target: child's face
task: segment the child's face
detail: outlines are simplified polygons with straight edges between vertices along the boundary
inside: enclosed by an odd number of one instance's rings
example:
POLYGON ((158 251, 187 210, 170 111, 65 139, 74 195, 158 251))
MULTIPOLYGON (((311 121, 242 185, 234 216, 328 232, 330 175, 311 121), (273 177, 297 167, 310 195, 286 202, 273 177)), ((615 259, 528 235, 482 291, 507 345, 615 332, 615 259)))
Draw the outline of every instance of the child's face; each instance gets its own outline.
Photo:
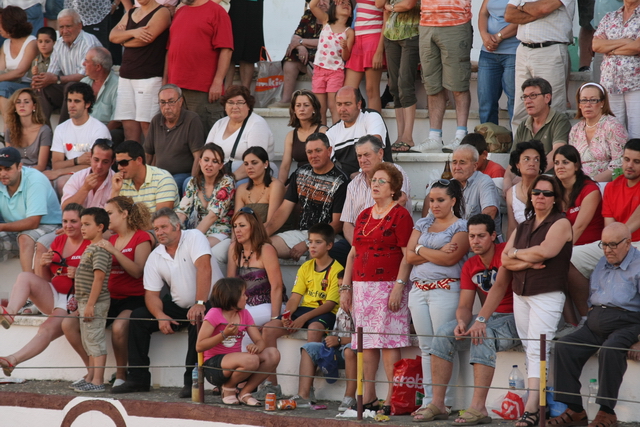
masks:
POLYGON ((81 230, 83 238, 87 240, 94 240, 98 236, 102 234, 102 227, 96 224, 95 219, 93 215, 83 215, 81 218, 81 230))
POLYGON ((39 34, 37 40, 37 46, 40 53, 44 55, 50 55, 53 50, 54 43, 52 39, 49 35, 43 34, 39 34))
POLYGON ((309 246, 309 252, 312 258, 320 258, 327 254, 331 246, 325 241, 321 235, 313 233, 310 233, 308 238, 309 246))
POLYGON ((246 307, 247 297, 246 293, 246 289, 243 289, 243 291, 237 305, 238 309, 242 310, 243 309, 246 307))

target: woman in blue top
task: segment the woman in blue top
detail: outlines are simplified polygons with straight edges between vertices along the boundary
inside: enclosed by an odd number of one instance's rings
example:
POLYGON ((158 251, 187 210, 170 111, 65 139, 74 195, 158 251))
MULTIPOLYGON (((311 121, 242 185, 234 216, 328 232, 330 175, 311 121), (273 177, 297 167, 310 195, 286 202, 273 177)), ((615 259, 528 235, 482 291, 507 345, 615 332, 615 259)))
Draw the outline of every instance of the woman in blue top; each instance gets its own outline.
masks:
MULTIPOLYGON (((424 386, 423 406, 413 413, 417 422, 448 418, 448 411, 442 412, 430 402, 432 398, 430 352, 430 347, 433 334, 444 324, 454 319, 459 299, 461 270, 469 250, 469 246, 466 220, 461 219, 464 215, 464 202, 461 184, 457 181, 441 179, 432 184, 429 194, 430 210, 427 216, 417 221, 407 246, 406 257, 407 262, 414 266, 410 275, 412 286, 409 295, 409 307, 421 349, 424 386)), ((446 398, 446 404, 449 408, 453 401, 454 388, 448 388, 446 398)), ((455 383, 457 366, 455 366, 451 382, 455 383)))

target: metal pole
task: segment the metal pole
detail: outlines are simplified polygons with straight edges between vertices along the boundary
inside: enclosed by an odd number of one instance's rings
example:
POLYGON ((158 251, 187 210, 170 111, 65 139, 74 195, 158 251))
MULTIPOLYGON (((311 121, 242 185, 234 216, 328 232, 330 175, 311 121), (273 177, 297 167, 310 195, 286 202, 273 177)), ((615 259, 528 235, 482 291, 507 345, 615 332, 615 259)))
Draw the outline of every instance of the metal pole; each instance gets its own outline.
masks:
POLYGON ((363 354, 363 328, 358 326, 357 331, 357 394, 357 418, 360 422, 363 418, 363 385, 364 377, 363 354))
POLYGON ((539 400, 539 415, 540 413, 539 422, 539 427, 546 427, 546 334, 540 334, 540 378, 539 391, 540 395, 539 400))

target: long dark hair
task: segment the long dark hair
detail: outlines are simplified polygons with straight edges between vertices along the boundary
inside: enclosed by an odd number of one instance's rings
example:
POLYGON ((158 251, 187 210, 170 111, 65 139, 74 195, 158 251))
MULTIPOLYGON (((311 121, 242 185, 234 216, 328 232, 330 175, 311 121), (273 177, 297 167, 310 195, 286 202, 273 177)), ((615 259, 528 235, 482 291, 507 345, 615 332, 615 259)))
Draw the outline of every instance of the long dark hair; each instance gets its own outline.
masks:
MULTIPOLYGON (((262 161, 268 165, 265 169, 265 174, 263 180, 265 187, 269 187, 272 181, 272 171, 270 166, 270 162, 268 154, 264 148, 259 146, 252 146, 245 151, 242 156, 242 160, 244 161, 247 155, 252 154, 259 158, 262 161)), ((247 186, 247 190, 251 190, 254 185, 253 180, 249 179, 247 186)))
MULTIPOLYGON (((210 151, 218 156, 222 166, 224 166, 224 150, 218 145, 214 143, 208 143, 203 146, 200 156, 201 159, 206 151, 210 151)), ((204 191, 204 188, 200 188, 203 181, 203 173, 201 167, 199 167, 193 179, 195 184, 196 189, 204 191)), ((226 168, 222 167, 219 172, 214 181, 214 185, 218 183, 222 179, 225 174, 225 169, 226 168)))
POLYGON ((456 180, 451 180, 439 179, 432 184, 431 189, 436 188, 442 188, 446 190, 446 194, 451 197, 457 199, 453 207, 453 212, 455 216, 459 218, 463 218, 465 213, 465 204, 464 200, 462 187, 460 183, 456 180))
POLYGON ((562 209, 564 197, 564 191, 562 186, 556 178, 546 175, 538 175, 527 192, 527 199, 525 211, 525 217, 530 220, 535 214, 532 202, 532 191, 540 181, 545 181, 551 183, 554 194, 554 204, 552 207, 552 212, 558 213, 562 213, 562 209))
MULTIPOLYGON (((579 152, 573 145, 565 144, 558 148, 555 152, 553 158, 555 165, 556 155, 561 154, 568 160, 576 165, 576 180, 569 195, 569 200, 566 209, 574 205, 577 198, 588 181, 594 182, 591 178, 585 174, 582 168, 581 160, 579 152)), ((562 186, 561 181, 560 184, 562 186)))

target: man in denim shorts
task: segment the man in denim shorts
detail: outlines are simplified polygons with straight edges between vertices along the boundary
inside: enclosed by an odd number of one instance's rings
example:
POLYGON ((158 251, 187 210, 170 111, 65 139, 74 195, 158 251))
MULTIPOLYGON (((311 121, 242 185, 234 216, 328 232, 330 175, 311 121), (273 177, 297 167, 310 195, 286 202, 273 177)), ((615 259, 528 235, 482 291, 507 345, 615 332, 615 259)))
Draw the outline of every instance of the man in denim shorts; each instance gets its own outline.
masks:
POLYGON ((425 403, 418 417, 422 417, 417 421, 428 421, 448 412, 446 406, 451 406, 455 389, 435 385, 449 383, 453 369, 453 359, 455 352, 470 349, 470 361, 474 370, 475 386, 471 406, 455 421, 454 425, 465 425, 486 424, 491 422, 485 403, 488 391, 491 384, 495 368, 497 352, 508 350, 520 342, 513 339, 518 337, 513 314, 513 297, 510 274, 502 277, 499 285, 496 281, 498 270, 501 265, 501 256, 506 243, 495 244, 495 240, 497 236, 494 221, 488 214, 477 214, 468 219, 468 231, 470 246, 476 255, 468 260, 462 268, 460 298, 455 320, 444 324, 436 333, 431 346, 431 362, 433 389, 433 397, 431 403, 425 403), (502 285, 506 285, 506 292, 497 306, 486 304, 489 291, 495 284, 503 292, 502 285), (483 307, 477 316, 472 315, 476 292, 479 296, 483 307), (445 404, 445 393, 448 400, 445 404))

